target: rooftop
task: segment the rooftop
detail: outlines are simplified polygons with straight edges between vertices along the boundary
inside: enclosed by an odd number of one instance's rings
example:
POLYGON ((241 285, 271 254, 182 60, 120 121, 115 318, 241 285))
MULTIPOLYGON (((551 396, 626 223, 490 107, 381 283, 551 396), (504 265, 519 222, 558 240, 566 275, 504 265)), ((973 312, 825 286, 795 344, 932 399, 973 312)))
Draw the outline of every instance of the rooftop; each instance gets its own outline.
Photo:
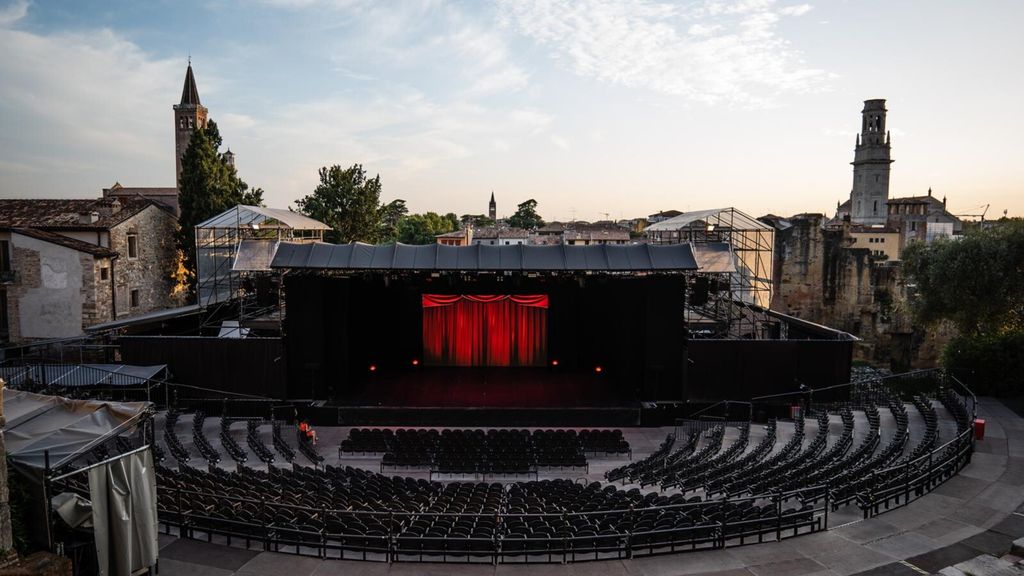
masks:
POLYGON ((103 198, 99 199, 0 199, 0 228, 81 229, 108 229, 137 214, 151 205, 156 205, 153 201, 142 198, 103 198), (96 222, 81 222, 80 215, 85 213, 97 213, 96 222))
POLYGON ((105 247, 100 246, 71 238, 57 233, 39 229, 29 228, 12 228, 11 232, 17 234, 33 238, 57 245, 63 246, 81 252, 91 254, 97 257, 115 257, 119 255, 117 252, 105 247))

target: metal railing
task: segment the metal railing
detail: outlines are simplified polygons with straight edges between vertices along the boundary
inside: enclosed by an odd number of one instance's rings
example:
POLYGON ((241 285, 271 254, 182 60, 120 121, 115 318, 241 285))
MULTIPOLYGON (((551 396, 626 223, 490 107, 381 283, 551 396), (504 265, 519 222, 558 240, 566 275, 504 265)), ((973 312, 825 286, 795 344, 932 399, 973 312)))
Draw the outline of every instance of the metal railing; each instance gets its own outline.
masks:
POLYGON ((634 557, 693 550, 716 549, 788 538, 825 529, 829 512, 828 491, 823 486, 765 495, 647 508, 635 508, 604 511, 522 514, 504 512, 474 513, 451 513, 392 511, 359 511, 309 507, 266 500, 257 500, 161 486, 158 510, 162 531, 187 538, 208 540, 223 539, 231 546, 244 542, 246 548, 328 558, 373 560, 391 562, 414 561, 441 561, 506 563, 561 562, 634 557), (616 525, 615 531, 557 532, 545 537, 523 537, 504 532, 502 527, 515 520, 569 526, 584 520, 616 525), (407 528, 416 520, 486 522, 491 533, 489 537, 433 536, 408 533, 407 528), (702 517, 693 524, 659 528, 639 521, 646 512, 674 511, 689 517, 702 517), (742 507, 744 503, 766 502, 774 508, 771 514, 747 519, 718 518, 723 507, 742 507), (206 501, 237 509, 245 506, 259 511, 256 518, 244 521, 227 515, 206 501), (785 502, 800 501, 804 493, 813 492, 826 494, 822 505, 785 509, 785 502), (379 527, 370 531, 351 528, 369 524, 379 527), (296 520, 273 520, 285 516, 296 520))

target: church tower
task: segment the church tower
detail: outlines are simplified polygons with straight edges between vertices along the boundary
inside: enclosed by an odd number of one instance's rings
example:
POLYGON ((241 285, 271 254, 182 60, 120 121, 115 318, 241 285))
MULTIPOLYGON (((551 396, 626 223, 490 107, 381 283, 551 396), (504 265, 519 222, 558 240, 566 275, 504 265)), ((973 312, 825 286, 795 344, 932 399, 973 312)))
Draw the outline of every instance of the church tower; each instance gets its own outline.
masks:
POLYGON ((492 192, 489 204, 488 216, 491 220, 495 222, 497 221, 496 214, 496 203, 493 191, 492 192))
POLYGON ((862 115, 862 129, 858 135, 853 164, 854 176, 849 208, 852 223, 868 225, 885 224, 887 220, 887 204, 889 192, 890 171, 892 162, 889 133, 886 129, 886 111, 884 99, 865 100, 862 115))
POLYGON ((190 61, 189 62, 184 83, 180 104, 173 106, 175 127, 175 152, 176 174, 176 186, 180 186, 182 167, 182 157, 188 147, 192 132, 196 129, 205 127, 207 122, 208 109, 201 104, 190 61))

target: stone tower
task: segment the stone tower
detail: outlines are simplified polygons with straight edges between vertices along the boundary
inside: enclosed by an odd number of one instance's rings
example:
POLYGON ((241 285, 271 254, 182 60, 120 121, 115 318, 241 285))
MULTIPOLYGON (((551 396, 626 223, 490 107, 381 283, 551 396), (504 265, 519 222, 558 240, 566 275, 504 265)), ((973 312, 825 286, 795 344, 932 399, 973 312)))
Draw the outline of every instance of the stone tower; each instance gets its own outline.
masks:
POLYGON ((491 220, 496 222, 497 218, 496 217, 496 204, 495 197, 493 191, 492 192, 489 204, 488 216, 491 220))
POLYGON ((188 147, 192 132, 198 128, 204 128, 207 123, 208 109, 201 104, 190 61, 189 62, 183 88, 180 104, 173 106, 175 127, 175 144, 176 186, 180 186, 180 182, 182 167, 182 157, 188 147))
POLYGON ((884 99, 865 100, 862 115, 862 127, 857 139, 853 164, 854 177, 850 201, 850 214, 852 223, 866 225, 885 224, 887 220, 887 206, 891 165, 892 164, 889 134, 886 129, 886 111, 884 99))

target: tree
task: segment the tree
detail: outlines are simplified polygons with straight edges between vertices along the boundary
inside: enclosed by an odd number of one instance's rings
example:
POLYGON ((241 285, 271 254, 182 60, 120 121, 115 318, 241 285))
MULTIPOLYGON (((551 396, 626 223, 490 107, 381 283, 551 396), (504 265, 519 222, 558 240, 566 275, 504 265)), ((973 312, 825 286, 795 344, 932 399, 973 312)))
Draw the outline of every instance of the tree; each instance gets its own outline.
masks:
POLYGON ((195 226, 200 223, 239 204, 263 206, 263 190, 259 188, 252 189, 239 178, 236 170, 219 151, 222 141, 216 122, 210 120, 205 128, 197 129, 192 133, 188 147, 182 158, 182 171, 178 197, 180 213, 178 218, 179 228, 176 240, 181 253, 183 273, 180 278, 190 295, 195 293, 196 265, 195 226))
POLYGON ((459 222, 455 214, 450 213, 443 216, 433 212, 428 212, 424 214, 415 214, 407 216, 399 223, 399 242, 406 244, 422 245, 435 243, 437 235, 453 231, 459 229, 459 222))
POLYGON ((952 322, 961 333, 968 335, 992 334, 1009 330, 1024 329, 1024 222, 1014 221, 993 228, 971 231, 958 240, 939 240, 930 244, 912 243, 903 254, 904 270, 915 287, 914 312, 918 320, 926 323, 944 320, 952 322))
POLYGON ((918 243, 908 246, 903 255, 903 264, 909 285, 913 287, 913 308, 916 319, 924 323, 948 321, 960 332, 946 347, 943 353, 943 365, 980 394, 1016 395, 1022 394, 1020 374, 1024 367, 1024 356, 1020 353, 1024 342, 1024 221, 1006 221, 993 228, 971 230, 958 240, 940 240, 927 245, 918 243))
POLYGON ((527 230, 534 230, 546 224, 536 212, 537 203, 535 199, 530 199, 518 205, 517 210, 513 216, 508 219, 508 225, 527 230))
MULTIPOLYGON (((383 232, 382 219, 382 207, 380 203, 381 184, 379 175, 369 180, 361 164, 354 164, 351 168, 343 169, 338 165, 319 169, 320 183, 312 193, 296 201, 298 211, 331 227, 326 239, 336 243, 360 242, 375 243, 380 240, 383 232)), ((404 207, 404 200, 399 206, 393 203, 388 210, 392 212, 404 207)))
POLYGON ((495 221, 487 216, 480 214, 464 214, 458 219, 463 226, 471 226, 475 228, 487 227, 495 225, 495 221))
POLYGON ((378 242, 383 243, 392 243, 398 240, 400 232, 400 224, 402 219, 406 217, 408 210, 404 200, 397 199, 387 204, 381 206, 380 213, 380 230, 378 236, 378 242))

